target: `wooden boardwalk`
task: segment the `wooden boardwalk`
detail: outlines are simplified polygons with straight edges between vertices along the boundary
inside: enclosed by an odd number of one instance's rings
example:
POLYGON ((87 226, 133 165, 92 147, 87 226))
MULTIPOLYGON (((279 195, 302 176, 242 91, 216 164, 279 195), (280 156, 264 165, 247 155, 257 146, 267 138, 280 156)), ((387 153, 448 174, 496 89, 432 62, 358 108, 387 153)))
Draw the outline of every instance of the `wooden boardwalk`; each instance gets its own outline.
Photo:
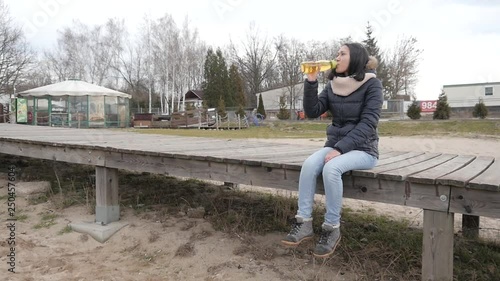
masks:
MULTIPOLYGON (((43 159, 96 166, 97 194, 96 221, 106 224, 119 219, 119 213, 117 169, 154 173, 292 190, 297 190, 301 165, 307 156, 321 147, 323 143, 312 146, 303 146, 242 140, 230 140, 130 133, 117 130, 74 129, 20 125, 0 124, 0 153, 43 159)), ((423 273, 422 280, 452 280, 453 248, 453 213, 500 218, 500 162, 491 157, 481 157, 436 153, 391 151, 381 153, 379 162, 373 170, 355 171, 344 175, 344 197, 416 207, 424 209, 423 273)), ((320 178, 318 192, 323 193, 320 178)))

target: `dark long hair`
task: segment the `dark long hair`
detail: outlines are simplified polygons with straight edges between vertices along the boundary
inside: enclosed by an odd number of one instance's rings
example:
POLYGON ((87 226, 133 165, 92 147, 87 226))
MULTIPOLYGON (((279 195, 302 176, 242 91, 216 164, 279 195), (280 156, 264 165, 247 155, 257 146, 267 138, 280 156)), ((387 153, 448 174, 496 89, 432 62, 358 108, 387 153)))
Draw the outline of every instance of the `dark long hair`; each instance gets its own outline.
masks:
MULTIPOLYGON (((365 78, 366 66, 369 59, 369 55, 367 50, 362 44, 358 43, 347 43, 343 44, 349 48, 350 56, 350 61, 347 72, 347 76, 353 77, 357 81, 361 81, 365 78)), ((335 77, 340 76, 344 76, 344 74, 339 74, 333 69, 328 76, 328 79, 332 80, 335 77)))

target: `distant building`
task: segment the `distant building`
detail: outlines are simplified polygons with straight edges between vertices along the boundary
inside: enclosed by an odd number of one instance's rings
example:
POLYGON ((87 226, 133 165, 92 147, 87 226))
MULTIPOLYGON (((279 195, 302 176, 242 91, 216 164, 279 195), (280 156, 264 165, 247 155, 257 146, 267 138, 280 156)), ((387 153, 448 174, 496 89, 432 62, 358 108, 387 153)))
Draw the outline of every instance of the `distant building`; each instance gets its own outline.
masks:
POLYGON ((411 101, 412 99, 413 98, 409 95, 397 95, 392 99, 396 100, 411 101))
POLYGON ((185 104, 186 108, 192 107, 197 108, 198 108, 202 107, 203 103, 203 99, 204 93, 202 90, 188 90, 190 91, 186 92, 184 96, 185 100, 185 104))
POLYGON ((17 104, 17 114, 16 118, 19 123, 24 123, 41 126, 58 126, 82 128, 111 127, 128 127, 130 124, 130 113, 129 102, 131 95, 82 81, 76 80, 69 80, 28 90, 18 93, 17 104), (23 114, 23 118, 19 117, 23 114))
MULTIPOLYGON (((261 93, 266 114, 266 118, 275 119, 278 113, 280 108, 279 104, 280 100, 280 97, 284 96, 286 103, 286 107, 289 111, 290 107, 290 87, 281 87, 272 89, 265 91, 256 94, 257 102, 261 93)), ((295 97, 294 106, 295 111, 303 111, 303 98, 304 88, 303 90, 304 83, 300 82, 294 86, 295 97)), ((320 93, 324 87, 324 84, 320 83, 318 91, 320 93)))
POLYGON ((481 99, 487 107, 489 112, 489 116, 500 116, 500 82, 492 82, 490 83, 458 84, 454 85, 444 85, 443 90, 447 96, 448 102, 452 110, 452 114, 458 117, 472 117, 472 111, 475 106, 481 99))

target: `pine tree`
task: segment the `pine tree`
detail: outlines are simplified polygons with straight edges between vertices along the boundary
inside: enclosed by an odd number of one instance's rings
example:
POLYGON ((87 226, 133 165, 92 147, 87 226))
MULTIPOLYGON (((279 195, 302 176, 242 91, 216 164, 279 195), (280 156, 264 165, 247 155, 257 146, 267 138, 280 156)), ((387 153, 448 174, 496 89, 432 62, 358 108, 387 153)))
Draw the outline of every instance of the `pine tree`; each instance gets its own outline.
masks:
POLYGON ((220 48, 218 48, 216 52, 217 60, 217 79, 218 87, 219 95, 218 93, 219 99, 221 96, 224 101, 226 107, 230 107, 234 106, 234 99, 233 95, 229 91, 230 84, 228 70, 226 62, 224 57, 220 48))
POLYGON ((227 115, 225 107, 225 102, 223 98, 221 97, 220 96, 217 107, 217 112, 219 116, 224 117, 227 115))
POLYGON ((475 106, 473 112, 473 117, 478 118, 484 119, 486 118, 488 114, 488 110, 482 99, 480 99, 478 103, 475 106))
POLYGON ((281 96, 279 100, 279 111, 277 115, 278 119, 282 120, 286 120, 290 118, 290 112, 287 108, 286 102, 286 98, 285 96, 281 96))
POLYGON ((246 114, 245 110, 244 110, 243 106, 240 105, 238 108, 238 111, 237 109, 236 114, 240 116, 240 118, 245 118, 246 114))
POLYGON ((209 108, 218 107, 218 103, 221 97, 226 103, 226 105, 233 106, 234 104, 234 99, 229 94, 229 79, 227 67, 225 60, 220 49, 215 52, 210 48, 207 52, 204 68, 204 81, 202 85, 202 88, 204 92, 204 101, 209 108))
POLYGON ((260 94, 259 97, 257 112, 258 113, 264 116, 264 118, 266 114, 265 111, 264 106, 262 98, 262 94, 260 94))
POLYGON ((216 56, 211 48, 209 48, 205 59, 204 70, 204 79, 202 87, 204 94, 204 103, 207 107, 211 108, 216 107, 218 99, 216 82, 217 78, 216 76, 217 70, 217 63, 216 56))
POLYGON ((388 68, 383 58, 383 54, 377 44, 377 40, 373 37, 372 38, 373 29, 369 21, 366 27, 366 40, 362 41, 365 47, 370 55, 376 57, 379 62, 376 71, 377 78, 381 81, 384 90, 390 88, 390 81, 388 73, 388 68))
POLYGON ((436 109, 436 110, 433 114, 433 119, 449 119, 450 117, 451 109, 447 102, 447 97, 444 91, 440 94, 437 104, 436 109))
POLYGON ((373 30, 373 29, 370 23, 371 22, 368 22, 366 28, 366 39, 362 41, 369 54, 376 57, 380 62, 381 60, 380 54, 380 50, 377 45, 377 41, 373 36, 372 38, 373 30))
POLYGON ((407 114, 407 116, 413 120, 416 120, 421 118, 421 109, 418 102, 415 100, 413 100, 412 104, 408 107, 407 114))
POLYGON ((233 98, 234 102, 234 106, 238 106, 239 107, 244 108, 246 104, 246 101, 244 85, 243 79, 242 79, 240 74, 239 74, 237 66, 233 63, 230 67, 229 72, 229 93, 233 98))

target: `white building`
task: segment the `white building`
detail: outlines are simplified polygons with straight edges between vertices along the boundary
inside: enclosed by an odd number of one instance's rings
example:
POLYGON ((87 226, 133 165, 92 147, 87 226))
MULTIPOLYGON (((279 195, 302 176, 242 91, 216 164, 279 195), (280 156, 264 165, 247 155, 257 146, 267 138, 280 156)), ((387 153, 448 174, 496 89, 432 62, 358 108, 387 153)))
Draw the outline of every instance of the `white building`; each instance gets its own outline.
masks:
MULTIPOLYGON (((280 100, 280 97, 284 96, 286 100, 286 107, 289 111, 290 107, 290 101, 291 97, 290 92, 290 87, 282 87, 269 90, 256 94, 257 102, 261 93, 264 106, 266 113, 266 118, 275 119, 278 112, 280 108, 279 104, 280 100)), ((300 82, 293 87, 294 95, 294 107, 295 111, 299 111, 303 110, 303 104, 304 82, 300 82)), ((324 87, 324 84, 320 83, 318 89, 319 94, 324 87)))
POLYGON ((496 115, 500 114, 500 82, 493 82, 491 83, 458 84, 456 85, 444 85, 443 90, 447 96, 448 102, 454 113, 462 117, 472 117, 471 113, 474 106, 475 106, 481 99, 488 108, 490 115, 496 115))

